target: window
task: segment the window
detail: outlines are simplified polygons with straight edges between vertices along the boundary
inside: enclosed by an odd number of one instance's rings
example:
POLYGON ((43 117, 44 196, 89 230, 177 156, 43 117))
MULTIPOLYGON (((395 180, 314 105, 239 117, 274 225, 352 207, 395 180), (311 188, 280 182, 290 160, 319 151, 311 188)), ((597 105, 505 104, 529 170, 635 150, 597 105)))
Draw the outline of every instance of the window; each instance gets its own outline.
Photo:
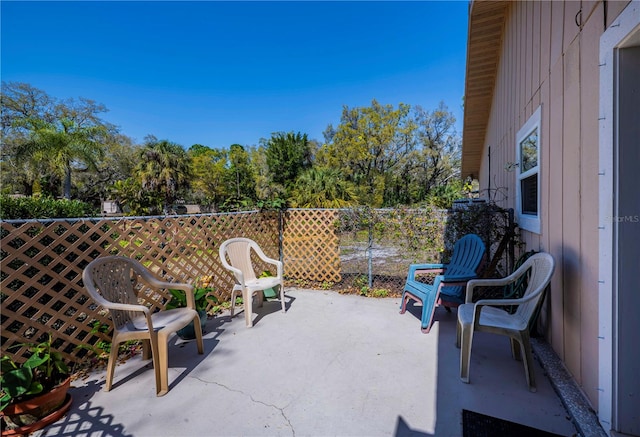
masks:
POLYGON ((521 228, 536 233, 540 234, 540 126, 541 106, 534 113, 519 131, 516 136, 516 220, 521 228))

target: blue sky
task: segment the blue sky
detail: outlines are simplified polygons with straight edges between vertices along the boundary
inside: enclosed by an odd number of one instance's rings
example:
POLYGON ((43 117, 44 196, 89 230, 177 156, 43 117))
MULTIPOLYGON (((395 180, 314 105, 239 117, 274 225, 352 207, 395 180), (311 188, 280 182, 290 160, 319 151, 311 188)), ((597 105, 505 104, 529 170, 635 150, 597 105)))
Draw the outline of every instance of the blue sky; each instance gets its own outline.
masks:
POLYGON ((196 143, 218 148, 237 143, 250 146, 278 131, 307 133, 310 139, 323 140, 322 133, 329 123, 338 126, 343 105, 354 107, 369 106, 373 98, 384 104, 406 103, 433 110, 443 100, 458 119, 457 128, 461 130, 466 52, 467 1, 413 2, 149 2, 23 2, 1 1, 1 80, 27 82, 57 98, 86 97, 105 104, 109 111, 103 118, 121 128, 121 132, 140 143, 148 133, 188 147, 196 143))

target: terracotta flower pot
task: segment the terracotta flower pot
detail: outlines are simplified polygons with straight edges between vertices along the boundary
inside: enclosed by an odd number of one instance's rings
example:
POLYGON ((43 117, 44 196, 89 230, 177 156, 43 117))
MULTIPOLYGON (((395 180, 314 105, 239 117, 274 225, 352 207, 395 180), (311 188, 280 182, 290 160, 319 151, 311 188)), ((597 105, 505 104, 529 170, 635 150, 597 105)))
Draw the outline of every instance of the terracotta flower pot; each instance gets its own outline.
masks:
POLYGON ((42 428, 56 421, 66 413, 71 405, 71 396, 67 394, 70 387, 71 378, 68 378, 52 390, 48 392, 27 400, 13 404, 8 405, 0 414, 2 417, 2 436, 15 435, 22 435, 30 433, 42 428))

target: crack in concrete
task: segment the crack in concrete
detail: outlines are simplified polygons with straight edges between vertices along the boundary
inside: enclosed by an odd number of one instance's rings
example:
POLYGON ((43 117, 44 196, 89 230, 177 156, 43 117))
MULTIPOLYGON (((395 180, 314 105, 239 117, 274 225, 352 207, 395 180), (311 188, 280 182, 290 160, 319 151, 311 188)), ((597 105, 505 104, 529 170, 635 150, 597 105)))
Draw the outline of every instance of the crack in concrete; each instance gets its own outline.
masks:
POLYGON ((293 437, 295 437, 296 433, 294 428, 290 420, 286 415, 284 409, 287 407, 281 408, 276 405, 267 403, 263 401, 256 399, 250 394, 246 393, 242 390, 234 389, 223 384, 215 381, 211 381, 207 380, 194 376, 189 376, 202 382, 207 383, 214 384, 227 390, 231 392, 239 393, 250 398, 252 402, 261 404, 268 407, 273 408, 279 411, 281 415, 288 425, 292 432, 293 437))

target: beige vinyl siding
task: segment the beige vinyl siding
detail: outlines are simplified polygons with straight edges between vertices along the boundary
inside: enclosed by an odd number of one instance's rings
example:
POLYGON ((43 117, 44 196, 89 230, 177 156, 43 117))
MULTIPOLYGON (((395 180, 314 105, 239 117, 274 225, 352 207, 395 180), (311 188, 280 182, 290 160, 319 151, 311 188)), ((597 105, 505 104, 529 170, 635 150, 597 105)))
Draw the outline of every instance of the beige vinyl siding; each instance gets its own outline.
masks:
MULTIPOLYGON (((604 9, 602 1, 530 2, 511 2, 507 11, 493 95, 484 144, 491 147, 491 175, 486 148, 480 160, 480 189, 486 189, 490 184, 492 191, 486 194, 503 207, 515 208, 515 172, 504 171, 504 164, 515 161, 515 135, 537 108, 542 104, 540 166, 541 184, 541 234, 522 231, 528 249, 549 251, 557 259, 557 268, 551 284, 551 293, 542 315, 542 322, 547 329, 548 340, 596 408, 598 396, 598 282, 597 278, 598 262, 598 123, 599 39, 604 30, 604 9)), ((609 2, 606 21, 610 24, 629 1, 609 2)))
MULTIPOLYGON (((600 7, 594 7, 583 26, 580 36, 580 65, 581 85, 580 90, 581 108, 580 143, 582 147, 580 185, 582 196, 580 215, 581 229, 581 253, 589 255, 582 257, 580 273, 582 288, 589 287, 588 299, 581 299, 581 312, 583 321, 581 325, 581 338, 590 340, 582 342, 582 368, 590 368, 589 372, 583 372, 582 383, 589 395, 590 399, 598 399, 598 357, 599 351, 597 315, 599 311, 598 278, 599 249, 598 238, 598 204, 599 182, 598 178, 599 164, 598 160, 599 152, 599 71, 599 41, 604 28, 604 12, 601 4, 600 7)), ((583 4, 583 22, 586 18, 585 9, 583 4)), ((588 7, 595 2, 586 2, 588 7)))

